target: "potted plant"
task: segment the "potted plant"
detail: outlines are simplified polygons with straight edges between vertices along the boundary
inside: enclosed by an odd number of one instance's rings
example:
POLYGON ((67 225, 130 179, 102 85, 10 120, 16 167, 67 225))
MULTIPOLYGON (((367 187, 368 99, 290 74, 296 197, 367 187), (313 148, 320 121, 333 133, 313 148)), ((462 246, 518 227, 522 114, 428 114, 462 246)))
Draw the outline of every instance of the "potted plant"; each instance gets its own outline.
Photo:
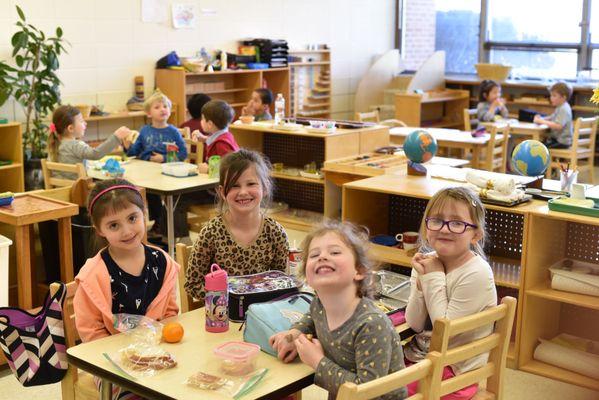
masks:
POLYGON ((19 29, 12 37, 11 41, 13 48, 14 68, 0 61, 0 105, 11 93, 23 108, 25 116, 25 125, 23 137, 23 141, 26 163, 26 189, 31 190, 41 185, 41 168, 40 159, 45 156, 48 127, 45 122, 46 118, 60 101, 60 81, 56 73, 59 67, 59 55, 65 51, 63 33, 60 27, 56 28, 55 36, 49 36, 31 24, 26 22, 25 16, 20 7, 16 6, 19 19, 16 24, 19 29), (10 88, 7 95, 6 88, 3 82, 9 83, 10 88))

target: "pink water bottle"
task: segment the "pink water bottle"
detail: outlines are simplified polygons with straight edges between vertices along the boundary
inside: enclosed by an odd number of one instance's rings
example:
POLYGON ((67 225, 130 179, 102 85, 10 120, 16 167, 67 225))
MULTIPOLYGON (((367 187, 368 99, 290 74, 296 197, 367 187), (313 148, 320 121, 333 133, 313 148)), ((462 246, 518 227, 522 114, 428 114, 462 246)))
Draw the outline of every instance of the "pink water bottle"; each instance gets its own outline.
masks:
POLYGON ((206 331, 215 333, 228 331, 229 327, 228 306, 228 279, 227 272, 219 267, 217 264, 212 264, 210 273, 205 276, 205 288, 206 292, 205 299, 206 321, 205 327, 206 331))

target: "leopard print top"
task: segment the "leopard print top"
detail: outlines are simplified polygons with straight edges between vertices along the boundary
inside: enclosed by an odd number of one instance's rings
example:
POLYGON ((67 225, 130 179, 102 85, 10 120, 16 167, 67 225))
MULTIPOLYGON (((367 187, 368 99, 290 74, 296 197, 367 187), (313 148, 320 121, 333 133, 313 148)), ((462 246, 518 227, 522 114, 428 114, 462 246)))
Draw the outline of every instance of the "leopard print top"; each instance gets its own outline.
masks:
POLYGON ((194 245, 186 272, 185 291, 199 301, 204 299, 204 277, 209 271, 212 263, 216 263, 221 267, 226 270, 229 275, 243 275, 252 274, 269 270, 285 270, 289 253, 288 241, 286 233, 282 226, 270 217, 264 217, 261 231, 253 243, 248 246, 243 246, 237 243, 228 230, 222 216, 217 216, 208 222, 202 229, 194 245))

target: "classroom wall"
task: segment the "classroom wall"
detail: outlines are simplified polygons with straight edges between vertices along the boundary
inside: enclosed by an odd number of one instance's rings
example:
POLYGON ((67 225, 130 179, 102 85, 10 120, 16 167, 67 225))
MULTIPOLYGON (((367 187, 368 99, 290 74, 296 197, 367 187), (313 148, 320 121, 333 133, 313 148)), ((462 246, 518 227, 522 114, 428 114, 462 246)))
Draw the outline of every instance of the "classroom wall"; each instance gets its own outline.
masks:
MULTIPOLYGON (((71 42, 69 53, 61 58, 60 76, 64 84, 62 90, 63 102, 104 105, 105 110, 112 111, 123 109, 127 100, 133 95, 133 76, 144 75, 146 95, 153 88, 155 60, 174 49, 182 56, 193 54, 203 46, 210 50, 222 48, 235 53, 239 38, 257 37, 286 38, 292 48, 302 47, 309 43, 328 43, 332 49, 332 77, 333 93, 332 106, 335 119, 353 116, 353 95, 360 79, 375 58, 393 47, 394 0, 255 0, 251 2, 240 0, 197 0, 193 1, 161 0, 164 5, 180 2, 196 4, 200 14, 197 27, 191 30, 174 30, 170 21, 170 7, 168 13, 169 21, 164 23, 141 23, 141 0, 0 0, 0 60, 9 59, 12 50, 10 39, 15 30, 14 23, 18 19, 14 4, 21 6, 30 22, 51 34, 57 25, 63 28, 65 38, 71 42), (201 10, 208 10, 203 16, 201 10)), ((23 120, 23 115, 20 106, 12 101, 0 108, 0 116, 6 116, 10 119, 23 120)))
POLYGON ((435 51, 435 29, 436 23, 435 0, 405 0, 405 42, 403 46, 403 51, 402 57, 407 70, 418 70, 424 61, 430 57, 435 51))

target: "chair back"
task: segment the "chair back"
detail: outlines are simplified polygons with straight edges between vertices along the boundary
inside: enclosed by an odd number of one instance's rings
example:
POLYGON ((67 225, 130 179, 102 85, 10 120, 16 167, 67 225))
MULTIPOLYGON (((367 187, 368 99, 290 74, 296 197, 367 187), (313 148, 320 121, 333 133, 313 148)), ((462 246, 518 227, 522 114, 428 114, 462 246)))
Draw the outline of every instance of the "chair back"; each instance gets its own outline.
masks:
POLYGON ((358 122, 372 122, 379 123, 380 119, 379 118, 379 112, 378 110, 374 110, 370 112, 356 112, 355 117, 358 122))
POLYGON ((336 400, 366 400, 381 396, 406 386, 410 383, 418 381, 418 391, 413 395, 405 399, 408 400, 432 400, 437 398, 431 385, 435 364, 439 361, 440 354, 436 352, 430 352, 424 360, 401 370, 365 383, 358 385, 352 382, 346 382, 341 386, 337 395, 336 400))
POLYGON ((476 128, 479 122, 477 118, 477 109, 464 109, 463 111, 464 123, 464 130, 467 131, 471 131, 475 128, 476 128))
POLYGON ((198 141, 194 141, 193 139, 188 138, 184 138, 186 145, 188 155, 186 161, 190 163, 198 165, 203 162, 203 158, 204 146, 203 142, 198 141))
POLYGON ((476 314, 452 320, 444 318, 435 321, 431 340, 430 351, 440 353, 439 362, 435 364, 432 380, 432 387, 441 389, 435 394, 442 396, 456 391, 467 386, 486 380, 486 392, 493 394, 495 399, 502 400, 502 389, 506 360, 516 307, 516 298, 507 296, 502 299, 501 304, 476 314), (445 366, 457 363, 488 352, 490 357, 485 365, 452 378, 442 381, 442 371, 445 366), (488 336, 460 346, 449 348, 449 340, 453 336, 481 328, 494 323, 494 331, 488 336))
POLYGON ((184 139, 190 139, 191 137, 191 132, 189 127, 185 127, 183 128, 178 128, 179 131, 181 135, 184 139))
POLYGON ((179 276, 178 276, 181 304, 180 308, 182 313, 200 308, 202 305, 201 301, 194 300, 192 296, 188 295, 184 287, 186 276, 186 272, 188 265, 190 256, 193 246, 188 246, 183 243, 176 244, 176 261, 180 266, 179 276))
POLYGON ((571 148, 573 155, 584 152, 594 153, 596 140, 598 117, 582 118, 583 117, 575 119, 573 133, 573 142, 571 148))
POLYGON ((497 126, 494 124, 490 129, 490 138, 487 144, 484 161, 481 169, 488 170, 486 171, 505 173, 506 171, 507 155, 507 149, 509 138, 510 126, 508 125, 497 126))
POLYGON ((72 164, 52 162, 42 158, 41 162, 44 181, 45 189, 52 189, 58 187, 72 186, 78 178, 84 178, 87 176, 86 171, 82 163, 72 164), (62 173, 76 174, 75 178, 67 178, 60 175, 54 177, 53 172, 62 173))
POLYGON ((388 119, 386 120, 380 121, 380 125, 387 126, 391 128, 398 127, 407 127, 407 124, 404 122, 400 120, 396 119, 388 119))

